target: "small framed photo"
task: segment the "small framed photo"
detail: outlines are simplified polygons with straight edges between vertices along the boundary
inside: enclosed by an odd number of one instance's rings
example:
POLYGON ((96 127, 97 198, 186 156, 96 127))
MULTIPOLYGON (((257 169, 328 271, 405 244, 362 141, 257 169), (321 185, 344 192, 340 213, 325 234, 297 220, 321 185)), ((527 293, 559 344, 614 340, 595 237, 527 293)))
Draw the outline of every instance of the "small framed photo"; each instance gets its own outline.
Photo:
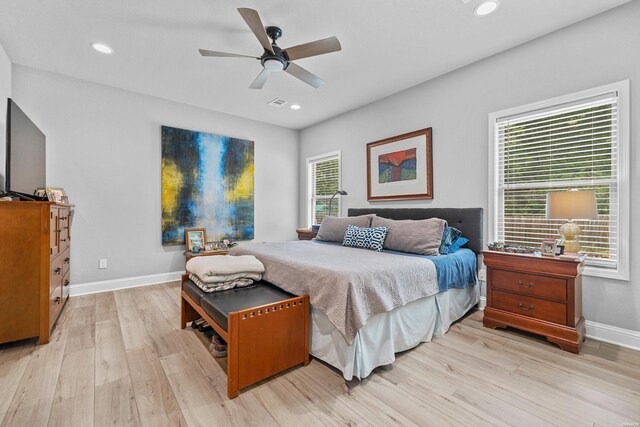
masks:
POLYGON ((192 252, 197 253, 205 249, 206 239, 206 228, 193 228, 191 229, 185 229, 185 238, 186 250, 192 252))
POLYGON ((555 239, 544 239, 541 245, 540 252, 541 250, 541 255, 546 256, 555 256, 556 254, 557 244, 555 239))
POLYGON ((44 198, 47 197, 47 193, 46 188, 42 187, 38 187, 34 192, 34 195, 38 197, 44 198))
POLYGON ((68 200, 67 196, 63 188, 46 187, 46 195, 49 201, 51 201, 57 203, 65 203, 65 200, 69 201, 68 200))
POLYGON ((205 251, 209 252, 214 250, 214 244, 212 243, 206 243, 204 247, 205 251))

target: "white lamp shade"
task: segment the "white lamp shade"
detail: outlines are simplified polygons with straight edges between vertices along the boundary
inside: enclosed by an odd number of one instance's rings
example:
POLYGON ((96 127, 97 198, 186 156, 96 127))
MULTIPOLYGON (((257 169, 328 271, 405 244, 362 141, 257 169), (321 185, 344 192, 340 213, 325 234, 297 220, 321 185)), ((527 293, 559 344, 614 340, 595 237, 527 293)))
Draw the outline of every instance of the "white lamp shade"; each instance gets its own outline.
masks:
POLYGON ((547 193, 546 214, 546 219, 563 219, 567 220, 578 219, 597 219, 596 195, 594 191, 588 190, 586 191, 560 191, 547 193))

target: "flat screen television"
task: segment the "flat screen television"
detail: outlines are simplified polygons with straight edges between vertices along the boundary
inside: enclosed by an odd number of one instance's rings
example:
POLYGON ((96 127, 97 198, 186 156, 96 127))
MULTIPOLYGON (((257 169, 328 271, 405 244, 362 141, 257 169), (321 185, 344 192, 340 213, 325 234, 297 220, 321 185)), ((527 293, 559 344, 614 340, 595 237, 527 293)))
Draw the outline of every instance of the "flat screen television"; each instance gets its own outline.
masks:
POLYGON ((5 192, 10 195, 25 196, 31 196, 37 188, 46 186, 46 137, 13 100, 8 98, 6 128, 6 158, 5 181, 5 192))

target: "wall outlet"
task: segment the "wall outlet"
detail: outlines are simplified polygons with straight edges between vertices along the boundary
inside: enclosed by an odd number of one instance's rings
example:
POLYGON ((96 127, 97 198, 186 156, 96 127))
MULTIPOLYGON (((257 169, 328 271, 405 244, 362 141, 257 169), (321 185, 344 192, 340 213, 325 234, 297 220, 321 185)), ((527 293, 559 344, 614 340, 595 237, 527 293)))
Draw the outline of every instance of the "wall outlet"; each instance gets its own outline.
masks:
POLYGON ((106 269, 107 267, 107 259, 100 259, 99 262, 99 268, 102 269, 106 269))
POLYGON ((485 269, 481 269, 478 274, 478 279, 482 281, 486 281, 486 271, 485 269))

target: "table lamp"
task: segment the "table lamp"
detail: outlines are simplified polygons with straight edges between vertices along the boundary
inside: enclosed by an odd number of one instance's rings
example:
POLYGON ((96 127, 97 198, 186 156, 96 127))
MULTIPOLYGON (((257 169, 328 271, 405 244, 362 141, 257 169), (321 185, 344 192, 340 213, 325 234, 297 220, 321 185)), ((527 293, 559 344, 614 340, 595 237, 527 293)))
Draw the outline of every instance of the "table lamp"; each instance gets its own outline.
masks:
POLYGON ((559 191, 547 193, 546 209, 546 219, 563 219, 568 221, 558 229, 563 241, 559 243, 564 245, 566 253, 579 253, 581 246, 578 237, 582 232, 579 226, 572 220, 581 219, 597 219, 596 195, 594 191, 590 190, 572 190, 568 191, 559 191))
MULTIPOLYGON (((341 196, 347 195, 347 192, 343 190, 339 190, 330 198, 328 214, 331 215, 331 211, 332 203, 333 200, 336 195, 343 195, 341 196)), ((340 215, 339 211, 337 216, 340 216, 339 213, 340 215)))

